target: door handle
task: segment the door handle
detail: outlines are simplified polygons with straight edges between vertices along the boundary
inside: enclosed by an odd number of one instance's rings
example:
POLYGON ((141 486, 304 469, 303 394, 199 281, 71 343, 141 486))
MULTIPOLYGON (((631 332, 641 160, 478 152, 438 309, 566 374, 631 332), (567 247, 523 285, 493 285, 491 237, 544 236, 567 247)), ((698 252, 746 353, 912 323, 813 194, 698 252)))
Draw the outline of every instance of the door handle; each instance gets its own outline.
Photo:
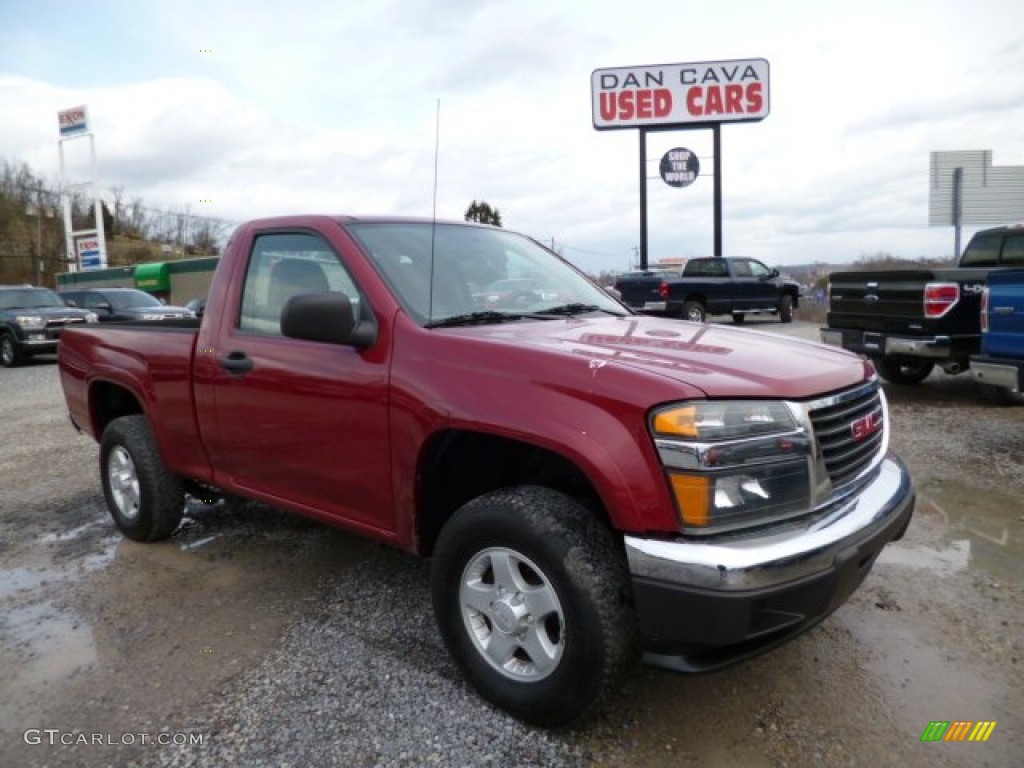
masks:
POLYGON ((250 372, 253 368, 253 362, 244 351, 232 351, 225 357, 221 358, 221 366, 230 373, 234 375, 241 375, 250 372))

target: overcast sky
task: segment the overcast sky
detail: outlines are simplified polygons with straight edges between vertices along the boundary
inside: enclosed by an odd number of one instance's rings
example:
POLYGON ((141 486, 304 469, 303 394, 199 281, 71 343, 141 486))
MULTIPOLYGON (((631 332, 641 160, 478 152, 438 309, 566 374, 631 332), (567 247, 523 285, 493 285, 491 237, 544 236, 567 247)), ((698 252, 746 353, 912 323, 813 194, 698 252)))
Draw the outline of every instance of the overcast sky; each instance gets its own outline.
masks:
MULTIPOLYGON (((505 226, 555 244, 570 260, 591 271, 628 268, 640 239, 638 135, 636 130, 595 131, 591 122, 590 73, 598 68, 764 57, 770 63, 770 114, 762 121, 722 127, 724 251, 782 265, 821 261, 845 262, 882 251, 906 257, 952 255, 953 228, 928 228, 928 172, 930 151, 991 149, 997 166, 1024 166, 1024 3, 1019 0, 864 0, 858 3, 755 1, 448 0, 122 1, 0 0, 0 159, 27 163, 46 178, 57 181, 57 110, 86 103, 95 135, 102 189, 119 185, 151 206, 178 206, 234 221, 265 215, 306 212, 432 214, 435 131, 440 100, 437 216, 459 220, 472 199, 485 200, 500 210, 505 226)), ((713 243, 711 131, 652 133, 647 142, 650 258, 709 255, 713 243), (662 153, 682 145, 698 152, 702 175, 688 188, 669 187, 657 175, 662 153)), ((86 141, 68 144, 69 160, 82 166, 86 141)))

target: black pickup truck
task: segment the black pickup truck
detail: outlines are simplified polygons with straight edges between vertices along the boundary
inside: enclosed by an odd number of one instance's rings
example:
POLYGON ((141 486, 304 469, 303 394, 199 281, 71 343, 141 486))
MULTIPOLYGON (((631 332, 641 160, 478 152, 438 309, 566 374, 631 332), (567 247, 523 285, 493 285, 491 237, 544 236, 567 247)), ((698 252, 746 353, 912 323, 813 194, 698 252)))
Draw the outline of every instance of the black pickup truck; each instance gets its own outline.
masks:
POLYGON ((731 314, 735 323, 742 323, 748 314, 768 313, 778 315, 782 322, 791 322, 799 299, 799 284, 780 277, 778 270, 769 268, 759 261, 747 258, 716 258, 691 259, 686 263, 681 277, 671 277, 655 272, 634 272, 620 276, 615 285, 626 305, 638 311, 677 317, 703 323, 709 315, 731 314))
POLYGON ((997 227, 976 233, 955 265, 949 268, 920 270, 841 272, 830 275, 827 323, 820 333, 823 341, 871 358, 881 376, 892 383, 915 384, 925 379, 938 364, 949 375, 968 371, 970 356, 979 352, 981 339, 980 300, 988 274, 994 268, 1024 265, 1024 226, 1013 227, 997 227))

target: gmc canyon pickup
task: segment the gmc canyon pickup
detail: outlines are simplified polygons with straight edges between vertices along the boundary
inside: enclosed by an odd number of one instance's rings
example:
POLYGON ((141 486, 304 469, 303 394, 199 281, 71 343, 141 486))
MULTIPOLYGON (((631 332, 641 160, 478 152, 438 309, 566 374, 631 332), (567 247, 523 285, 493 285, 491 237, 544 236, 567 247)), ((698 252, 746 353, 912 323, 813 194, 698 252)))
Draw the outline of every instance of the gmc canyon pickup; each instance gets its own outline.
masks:
POLYGON ((184 494, 222 493, 260 501, 349 529, 432 559, 430 589, 439 630, 456 664, 482 696, 524 721, 551 726, 584 716, 615 688, 642 649, 648 662, 685 672, 709 671, 770 649, 802 633, 837 609, 862 582, 884 545, 902 535, 913 513, 914 487, 902 462, 890 454, 887 403, 870 363, 841 350, 756 332, 634 315, 557 255, 527 237, 488 226, 394 218, 299 216, 252 221, 238 227, 219 262, 203 318, 67 330, 59 348, 60 375, 72 422, 100 442, 100 480, 115 525, 132 540, 153 541, 171 536, 183 517, 184 494), (534 285, 506 309, 497 309, 480 286, 528 277, 534 285))
POLYGON ((938 363, 949 375, 968 371, 970 355, 979 352, 981 340, 979 303, 987 275, 994 268, 1024 265, 1024 226, 992 228, 975 233, 956 265, 943 269, 864 272, 838 272, 829 276, 827 326, 820 331, 823 341, 871 358, 882 377, 897 384, 915 384, 926 379, 938 363))
POLYGON ((731 315, 735 323, 740 324, 751 314, 777 314, 782 322, 791 322, 799 300, 799 284, 781 277, 779 273, 753 258, 692 258, 685 264, 681 277, 671 277, 659 272, 633 272, 622 276, 614 283, 625 304, 636 311, 678 317, 696 322, 704 322, 709 315, 731 315))

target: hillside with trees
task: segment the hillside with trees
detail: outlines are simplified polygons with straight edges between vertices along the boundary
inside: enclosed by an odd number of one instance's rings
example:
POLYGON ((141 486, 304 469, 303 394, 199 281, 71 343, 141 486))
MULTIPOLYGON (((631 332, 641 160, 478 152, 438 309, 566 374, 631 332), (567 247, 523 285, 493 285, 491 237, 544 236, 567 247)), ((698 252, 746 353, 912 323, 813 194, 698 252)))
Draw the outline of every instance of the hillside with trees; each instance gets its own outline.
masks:
MULTIPOLYGON (((59 185, 47 181, 27 165, 1 161, 0 166, 0 284, 29 283, 54 287, 57 273, 68 271, 59 185)), ((141 198, 128 196, 122 185, 102 194, 101 205, 109 266, 121 266, 153 261, 215 255, 232 226, 231 222, 193 214, 188 206, 160 209, 147 206, 141 198)), ((95 228, 95 210, 91 197, 77 189, 71 193, 73 229, 77 230, 95 228)))

